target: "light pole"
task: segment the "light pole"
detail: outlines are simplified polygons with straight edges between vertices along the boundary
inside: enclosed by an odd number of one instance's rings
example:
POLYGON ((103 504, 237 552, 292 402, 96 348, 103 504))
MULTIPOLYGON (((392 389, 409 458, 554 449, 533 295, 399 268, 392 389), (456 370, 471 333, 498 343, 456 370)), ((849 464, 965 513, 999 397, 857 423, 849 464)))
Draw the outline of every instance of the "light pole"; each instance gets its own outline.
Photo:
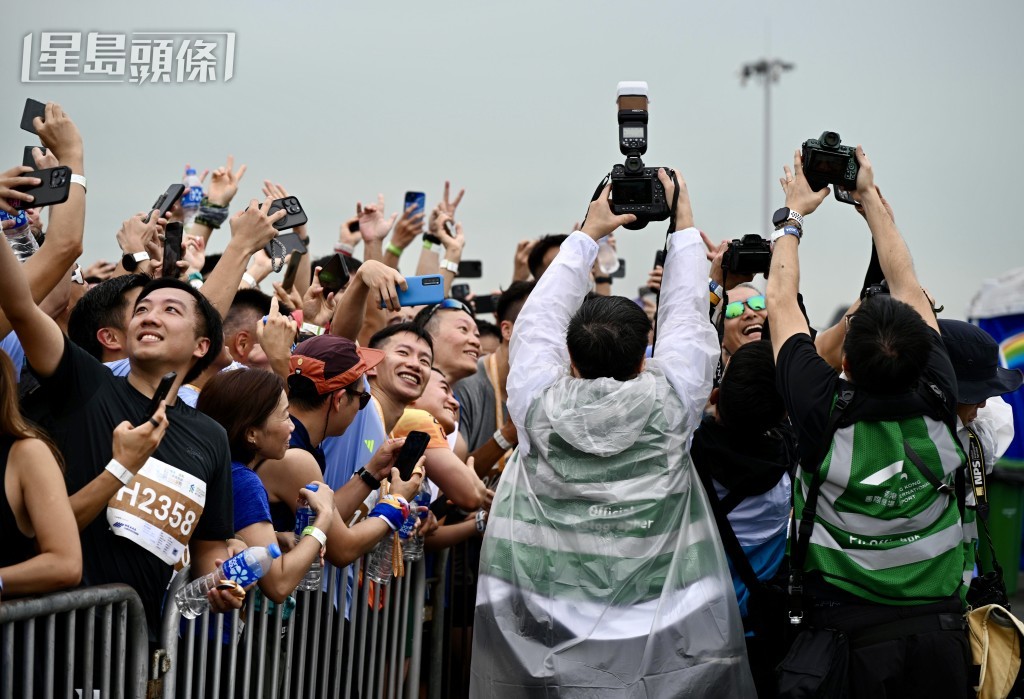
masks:
POLYGON ((778 59, 761 59, 761 60, 744 64, 741 71, 741 85, 745 85, 748 79, 752 77, 760 78, 764 88, 764 156, 763 211, 758 230, 763 230, 771 218, 771 183, 772 179, 771 148, 771 84, 777 82, 781 74, 794 68, 794 64, 785 62, 778 59))

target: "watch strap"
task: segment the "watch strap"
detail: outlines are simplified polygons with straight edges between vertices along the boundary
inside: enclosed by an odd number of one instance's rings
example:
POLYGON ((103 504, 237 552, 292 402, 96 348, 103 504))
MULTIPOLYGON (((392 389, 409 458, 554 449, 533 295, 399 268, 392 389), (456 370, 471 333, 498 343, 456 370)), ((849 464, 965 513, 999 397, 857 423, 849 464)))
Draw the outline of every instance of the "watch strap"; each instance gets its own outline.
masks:
POLYGON ((318 541, 322 549, 326 547, 327 535, 320 529, 312 525, 305 527, 302 531, 302 537, 311 536, 318 541))
POLYGON ((373 491, 377 490, 381 486, 381 481, 373 476, 365 467, 361 467, 355 474, 373 491))
POLYGON ((87 181, 86 177, 80 174, 72 173, 70 177, 70 182, 82 186, 83 190, 87 192, 87 181))
POLYGON ((440 260, 439 266, 441 270, 445 270, 457 275, 459 270, 459 263, 457 262, 451 261, 445 258, 440 260))

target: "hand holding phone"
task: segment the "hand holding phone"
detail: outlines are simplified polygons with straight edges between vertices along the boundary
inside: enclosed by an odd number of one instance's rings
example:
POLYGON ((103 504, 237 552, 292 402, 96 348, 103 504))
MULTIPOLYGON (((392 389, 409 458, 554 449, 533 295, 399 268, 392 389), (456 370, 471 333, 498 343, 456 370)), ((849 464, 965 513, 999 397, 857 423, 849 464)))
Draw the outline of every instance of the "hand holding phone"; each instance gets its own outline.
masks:
MULTIPOLYGON (((154 210, 158 210, 159 214, 158 218, 166 218, 168 212, 180 198, 184 192, 185 186, 180 183, 176 183, 169 186, 165 193, 159 196, 150 209, 150 211, 154 210)), ((143 222, 149 223, 149 215, 147 215, 143 222)))
POLYGON ((322 268, 318 275, 318 280, 323 289, 323 294, 325 298, 331 293, 337 293, 347 285, 350 279, 350 274, 343 257, 340 253, 336 253, 324 268, 322 268))
POLYGON ((404 481, 408 481, 412 477, 414 467, 425 452, 430 439, 429 434, 419 431, 412 431, 406 436, 406 440, 398 454, 394 465, 399 471, 400 478, 404 481))
POLYGON ((41 181, 39 185, 21 185, 13 189, 34 197, 31 202, 13 199, 9 200, 17 208, 36 208, 63 203, 68 199, 70 193, 71 177, 71 169, 65 165, 26 173, 20 176, 37 178, 41 181))
MULTIPOLYGON (((442 275, 425 275, 421 276, 405 277, 407 285, 407 290, 403 291, 400 287, 396 287, 396 298, 401 306, 407 306, 430 305, 438 303, 444 300, 444 288, 442 275)), ((380 305, 381 309, 387 307, 386 301, 382 300, 380 305)))
POLYGON ((175 381, 177 376, 176 372, 171 371, 163 376, 146 410, 146 417, 139 425, 144 424, 147 420, 151 420, 159 408, 161 402, 166 399, 172 386, 175 381))
POLYGON ((21 122, 21 128, 26 131, 33 134, 37 134, 33 121, 36 116, 45 121, 45 104, 30 98, 26 100, 21 122))

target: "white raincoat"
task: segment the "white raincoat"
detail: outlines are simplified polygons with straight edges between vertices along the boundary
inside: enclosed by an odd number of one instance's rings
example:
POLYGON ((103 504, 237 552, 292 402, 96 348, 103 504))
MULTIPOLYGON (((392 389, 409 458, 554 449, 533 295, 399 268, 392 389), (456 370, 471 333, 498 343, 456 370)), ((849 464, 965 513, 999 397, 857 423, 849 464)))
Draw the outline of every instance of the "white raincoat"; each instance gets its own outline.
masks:
POLYGON ((655 356, 637 378, 626 382, 571 378, 565 339, 568 322, 585 297, 598 245, 582 233, 571 234, 519 314, 511 346, 508 408, 519 429, 520 448, 506 466, 494 500, 481 553, 474 637, 471 696, 510 699, 541 697, 753 697, 755 693, 746 660, 741 621, 725 557, 707 501, 687 454, 710 388, 718 353, 717 335, 707 318, 707 263, 699 233, 693 228, 672 234, 662 290, 659 333, 655 356))

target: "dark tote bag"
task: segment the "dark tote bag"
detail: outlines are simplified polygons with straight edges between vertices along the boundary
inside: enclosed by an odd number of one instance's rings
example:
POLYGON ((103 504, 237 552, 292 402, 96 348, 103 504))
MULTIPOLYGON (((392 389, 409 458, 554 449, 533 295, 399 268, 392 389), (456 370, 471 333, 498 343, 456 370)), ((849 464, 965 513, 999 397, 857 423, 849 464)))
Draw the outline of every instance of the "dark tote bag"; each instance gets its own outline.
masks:
POLYGON ((849 658, 849 645, 847 637, 841 631, 830 629, 807 629, 799 632, 787 655, 777 668, 778 688, 779 699, 807 699, 818 698, 841 699, 847 697, 849 658))

